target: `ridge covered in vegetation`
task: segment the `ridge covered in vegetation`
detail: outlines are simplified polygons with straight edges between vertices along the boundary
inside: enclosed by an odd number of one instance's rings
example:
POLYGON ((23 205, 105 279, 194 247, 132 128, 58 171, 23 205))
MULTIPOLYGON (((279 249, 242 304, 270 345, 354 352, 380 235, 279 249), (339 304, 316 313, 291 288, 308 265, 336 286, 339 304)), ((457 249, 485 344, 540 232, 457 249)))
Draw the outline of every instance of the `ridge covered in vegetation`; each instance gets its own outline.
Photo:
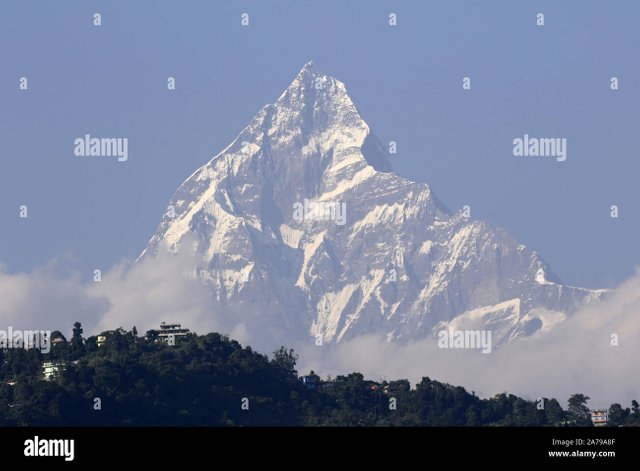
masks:
MULTIPOLYGON (((51 353, 44 354, 38 349, 0 349, 0 426, 147 426, 225 426, 229 425, 262 426, 591 426, 587 402, 589 398, 581 394, 573 394, 565 411, 556 399, 544 399, 542 409, 539 401, 530 401, 505 393, 483 400, 461 387, 442 383, 425 377, 412 389, 408 380, 378 382, 367 380, 359 372, 324 380, 312 373, 299 378, 296 368, 297 354, 282 347, 269 358, 220 334, 197 335, 192 333, 176 339, 175 346, 159 341, 151 330, 146 337, 139 337, 135 329, 129 332, 120 329, 107 333, 98 347, 98 337, 83 338, 81 325, 76 322, 71 340, 67 342, 59 332, 52 333, 51 353), (49 362, 51 374, 45 379, 43 372, 44 363, 49 362)), ((640 408, 635 400, 630 409, 614 403, 609 410, 609 425, 640 425, 640 408)))

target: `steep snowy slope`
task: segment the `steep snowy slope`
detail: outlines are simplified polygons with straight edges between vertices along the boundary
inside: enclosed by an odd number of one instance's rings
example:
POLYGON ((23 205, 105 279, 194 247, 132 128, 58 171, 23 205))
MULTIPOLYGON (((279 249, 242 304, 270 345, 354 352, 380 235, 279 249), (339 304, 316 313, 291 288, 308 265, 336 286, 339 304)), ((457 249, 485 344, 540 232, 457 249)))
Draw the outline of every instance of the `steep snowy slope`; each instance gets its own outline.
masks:
POLYGON ((358 112, 341 81, 320 73, 313 63, 308 63, 274 104, 263 107, 236 139, 183 183, 169 202, 175 213, 166 215, 141 258, 156 256, 160 250, 190 250, 198 259, 192 275, 208 284, 221 309, 211 315, 249 315, 254 331, 290 340, 319 335, 326 341, 338 341, 369 333, 383 333, 388 340, 410 340, 434 334, 432 330, 448 325, 490 328, 494 333, 494 345, 544 329, 604 292, 564 286, 537 254, 517 242, 505 231, 449 211, 424 183, 417 183, 393 173, 385 150, 358 112))

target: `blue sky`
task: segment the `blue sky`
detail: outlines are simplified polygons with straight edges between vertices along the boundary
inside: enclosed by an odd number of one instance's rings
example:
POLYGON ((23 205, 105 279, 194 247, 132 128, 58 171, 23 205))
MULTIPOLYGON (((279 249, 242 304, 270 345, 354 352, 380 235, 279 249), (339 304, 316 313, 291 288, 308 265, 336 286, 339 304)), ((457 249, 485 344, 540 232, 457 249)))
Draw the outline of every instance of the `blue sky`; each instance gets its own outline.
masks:
POLYGON ((305 62, 314 59, 321 71, 341 79, 369 124, 382 141, 396 140, 399 152, 393 158, 398 173, 430 184, 443 202, 454 211, 469 203, 473 216, 503 227, 543 256, 566 283, 590 287, 612 287, 631 275, 640 260, 640 202, 637 127, 640 122, 638 2, 564 1, 299 1, 70 1, 62 2, 6 0, 0 9, 0 260, 10 272, 27 271, 65 255, 90 278, 94 268, 107 269, 122 258, 136 258, 154 232, 171 194, 193 171, 226 146, 264 104, 274 102, 305 62), (568 138, 568 161, 514 158, 511 140, 524 134, 568 138), (85 135, 129 138, 129 160, 75 158, 73 139, 85 135), (20 220, 17 208, 27 203, 30 217, 20 220), (618 76, 621 89, 611 92, 608 79, 618 76), (618 204, 621 217, 611 220, 608 207, 618 204), (92 14, 101 12, 103 26, 93 27, 92 14), (166 90, 168 76, 176 77, 177 90, 166 90), (463 76, 472 78, 472 90, 462 91, 463 76), (397 13, 398 27, 388 26, 388 13, 397 13), (249 12, 250 27, 241 27, 240 14, 249 12), (30 89, 21 92, 18 80, 26 75, 30 89), (545 27, 536 26, 537 12, 545 13, 545 27))

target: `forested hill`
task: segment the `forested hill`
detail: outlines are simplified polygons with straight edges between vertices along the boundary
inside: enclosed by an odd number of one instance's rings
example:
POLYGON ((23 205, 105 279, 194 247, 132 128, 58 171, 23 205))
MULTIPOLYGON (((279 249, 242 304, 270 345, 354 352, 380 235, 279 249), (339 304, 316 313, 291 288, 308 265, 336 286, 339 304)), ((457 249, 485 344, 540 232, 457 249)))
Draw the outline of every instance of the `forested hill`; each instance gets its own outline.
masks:
MULTIPOLYGON (((145 338, 120 329, 107 333, 98 347, 98 337, 83 338, 80 324, 76 323, 73 336, 68 342, 57 331, 50 337, 57 342, 46 355, 35 349, 0 349, 0 426, 45 425, 142 425, 217 426, 240 425, 275 426, 289 425, 332 426, 540 426, 591 425, 585 395, 573 395, 566 410, 554 399, 545 399, 543 408, 539 409, 539 402, 525 400, 510 394, 501 394, 489 399, 482 399, 462 388, 425 378, 412 389, 406 380, 378 382, 367 380, 359 372, 323 380, 311 372, 301 378, 295 368, 297 357, 293 351, 282 348, 269 358, 216 333, 199 336, 191 334, 178 338, 173 346, 158 340, 151 330, 145 338), (43 365, 49 362, 47 380, 43 373, 43 365)), ((610 425, 640 425, 640 410, 635 400, 630 411, 615 403, 610 410, 610 425)))

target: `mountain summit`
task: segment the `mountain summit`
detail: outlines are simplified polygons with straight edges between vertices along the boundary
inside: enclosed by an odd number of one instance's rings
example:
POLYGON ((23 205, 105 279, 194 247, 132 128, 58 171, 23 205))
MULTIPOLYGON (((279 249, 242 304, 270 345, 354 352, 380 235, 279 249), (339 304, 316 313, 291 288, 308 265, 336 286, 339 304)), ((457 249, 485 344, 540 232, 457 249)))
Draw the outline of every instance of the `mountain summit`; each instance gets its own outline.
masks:
POLYGON ((564 286, 535 252, 520 244, 505 231, 449 211, 427 186, 394 174, 386 151, 359 113, 342 82, 320 73, 313 62, 308 62, 274 104, 264 106, 229 146, 190 176, 173 195, 168 212, 140 258, 157 256, 160 251, 188 250, 196 259, 192 275, 208 285, 220 309, 211 315, 241 319, 258 339, 282 342, 307 337, 333 343, 365 334, 382 334, 390 341, 406 341, 433 335, 441 328, 491 329, 494 345, 549 329, 586 302, 600 297, 604 292, 564 286))

